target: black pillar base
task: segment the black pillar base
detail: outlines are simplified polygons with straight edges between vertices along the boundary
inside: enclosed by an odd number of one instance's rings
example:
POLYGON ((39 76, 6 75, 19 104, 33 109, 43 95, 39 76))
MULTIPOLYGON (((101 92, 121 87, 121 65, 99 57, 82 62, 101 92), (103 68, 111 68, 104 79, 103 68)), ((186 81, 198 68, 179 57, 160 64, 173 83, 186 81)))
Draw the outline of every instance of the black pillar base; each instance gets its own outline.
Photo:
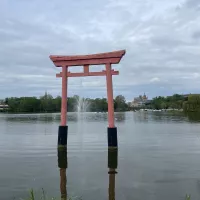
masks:
POLYGON ((58 135, 58 146, 66 146, 67 144, 68 129, 68 126, 59 126, 58 135))
POLYGON ((113 127, 113 128, 108 127, 107 131, 108 141, 108 147, 111 148, 117 148, 118 147, 117 134, 117 127, 113 127))

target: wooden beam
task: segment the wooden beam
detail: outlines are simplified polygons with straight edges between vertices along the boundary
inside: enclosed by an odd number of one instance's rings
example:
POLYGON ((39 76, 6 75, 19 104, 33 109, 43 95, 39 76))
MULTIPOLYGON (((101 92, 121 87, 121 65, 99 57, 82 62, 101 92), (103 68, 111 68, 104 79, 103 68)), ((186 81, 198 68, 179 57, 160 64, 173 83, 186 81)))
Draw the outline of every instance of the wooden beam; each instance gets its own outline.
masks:
POLYGON ((89 73, 89 65, 84 65, 84 73, 89 73))
POLYGON ((60 60, 56 61, 54 61, 54 65, 57 67, 61 67, 68 66, 68 67, 72 66, 89 65, 96 65, 113 64, 118 64, 120 62, 121 58, 117 58, 119 57, 115 58, 110 58, 94 59, 84 60, 64 61, 60 60))
MULTIPOLYGON (((73 73, 69 72, 67 73, 67 77, 76 77, 91 76, 106 76, 106 71, 104 70, 101 72, 90 72, 86 73, 82 72, 78 73, 73 73)), ((119 75, 119 71, 111 70, 111 75, 119 75)), ((58 77, 62 77, 62 72, 61 72, 57 74, 56 75, 57 79, 58 77)))
POLYGON ((99 59, 108 58, 120 58, 125 54, 125 50, 119 50, 121 51, 116 51, 103 53, 87 55, 81 55, 69 56, 65 56, 51 55, 50 58, 53 62, 58 61, 68 61, 85 60, 99 59))

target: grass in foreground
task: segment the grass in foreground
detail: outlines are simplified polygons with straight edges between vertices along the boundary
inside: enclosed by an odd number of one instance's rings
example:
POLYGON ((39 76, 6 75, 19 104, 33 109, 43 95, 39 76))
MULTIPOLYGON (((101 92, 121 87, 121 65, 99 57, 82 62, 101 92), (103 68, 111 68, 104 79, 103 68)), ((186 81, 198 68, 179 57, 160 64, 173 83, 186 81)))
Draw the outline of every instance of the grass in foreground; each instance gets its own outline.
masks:
MULTIPOLYGON (((45 192, 43 188, 42 190, 42 194, 40 198, 39 199, 37 198, 36 197, 33 189, 31 189, 29 194, 29 198, 27 199, 20 199, 23 200, 82 200, 81 198, 73 197, 75 198, 70 197, 66 199, 64 198, 60 199, 62 198, 53 198, 55 197, 49 198, 47 197, 45 192)), ((191 196, 186 194, 185 200, 191 200, 191 196)))
POLYGON ((185 200, 191 200, 191 196, 189 195, 190 196, 186 195, 185 200))
POLYGON ((68 199, 62 198, 63 199, 59 198, 51 197, 52 198, 47 197, 45 192, 43 188, 42 191, 42 193, 40 197, 38 198, 37 198, 33 189, 31 189, 29 193, 29 197, 26 199, 20 199, 23 200, 81 200, 81 198, 73 197, 74 198, 70 197, 66 198, 68 199))

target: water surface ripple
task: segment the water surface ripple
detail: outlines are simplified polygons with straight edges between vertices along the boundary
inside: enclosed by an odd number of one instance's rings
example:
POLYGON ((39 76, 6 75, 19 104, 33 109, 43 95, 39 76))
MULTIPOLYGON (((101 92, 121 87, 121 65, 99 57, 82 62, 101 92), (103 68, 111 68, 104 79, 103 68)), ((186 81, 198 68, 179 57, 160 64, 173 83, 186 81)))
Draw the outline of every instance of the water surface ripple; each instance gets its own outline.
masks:
MULTIPOLYGON (((200 122, 193 117, 189 118, 181 114, 176 114, 164 112, 128 112, 124 113, 115 113, 116 126, 118 127, 118 140, 119 144, 117 173, 115 179, 115 195, 117 200, 136 200, 141 199, 156 200, 183 199, 186 193, 192 194, 192 199, 200 199, 200 122)), ((54 113, 52 114, 0 114, 0 193, 1 199, 8 200, 21 198, 25 198, 29 189, 34 188, 37 192, 43 187, 50 196, 60 196, 60 177, 58 165, 57 150, 57 134, 60 118, 60 114, 54 113)), ((69 195, 81 196, 86 200, 96 200, 109 199, 108 194, 109 181, 108 168, 107 131, 107 113, 68 113, 68 120, 69 130, 68 141, 67 158, 68 164, 67 173, 67 190, 69 195)))

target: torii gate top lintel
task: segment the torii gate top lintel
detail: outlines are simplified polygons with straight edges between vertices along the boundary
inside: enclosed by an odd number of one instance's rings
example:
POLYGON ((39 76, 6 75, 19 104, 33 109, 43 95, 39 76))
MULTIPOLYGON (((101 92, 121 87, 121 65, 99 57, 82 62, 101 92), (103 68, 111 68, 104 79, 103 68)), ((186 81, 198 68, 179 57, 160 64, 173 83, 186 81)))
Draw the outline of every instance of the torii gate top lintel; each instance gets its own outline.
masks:
POLYGON ((63 56, 51 55, 50 58, 53 62, 56 67, 69 66, 67 67, 73 66, 88 65, 92 65, 111 64, 118 64, 123 56, 126 54, 125 50, 119 50, 121 51, 116 51, 104 53, 95 54, 87 55, 83 55, 67 56, 63 56))

